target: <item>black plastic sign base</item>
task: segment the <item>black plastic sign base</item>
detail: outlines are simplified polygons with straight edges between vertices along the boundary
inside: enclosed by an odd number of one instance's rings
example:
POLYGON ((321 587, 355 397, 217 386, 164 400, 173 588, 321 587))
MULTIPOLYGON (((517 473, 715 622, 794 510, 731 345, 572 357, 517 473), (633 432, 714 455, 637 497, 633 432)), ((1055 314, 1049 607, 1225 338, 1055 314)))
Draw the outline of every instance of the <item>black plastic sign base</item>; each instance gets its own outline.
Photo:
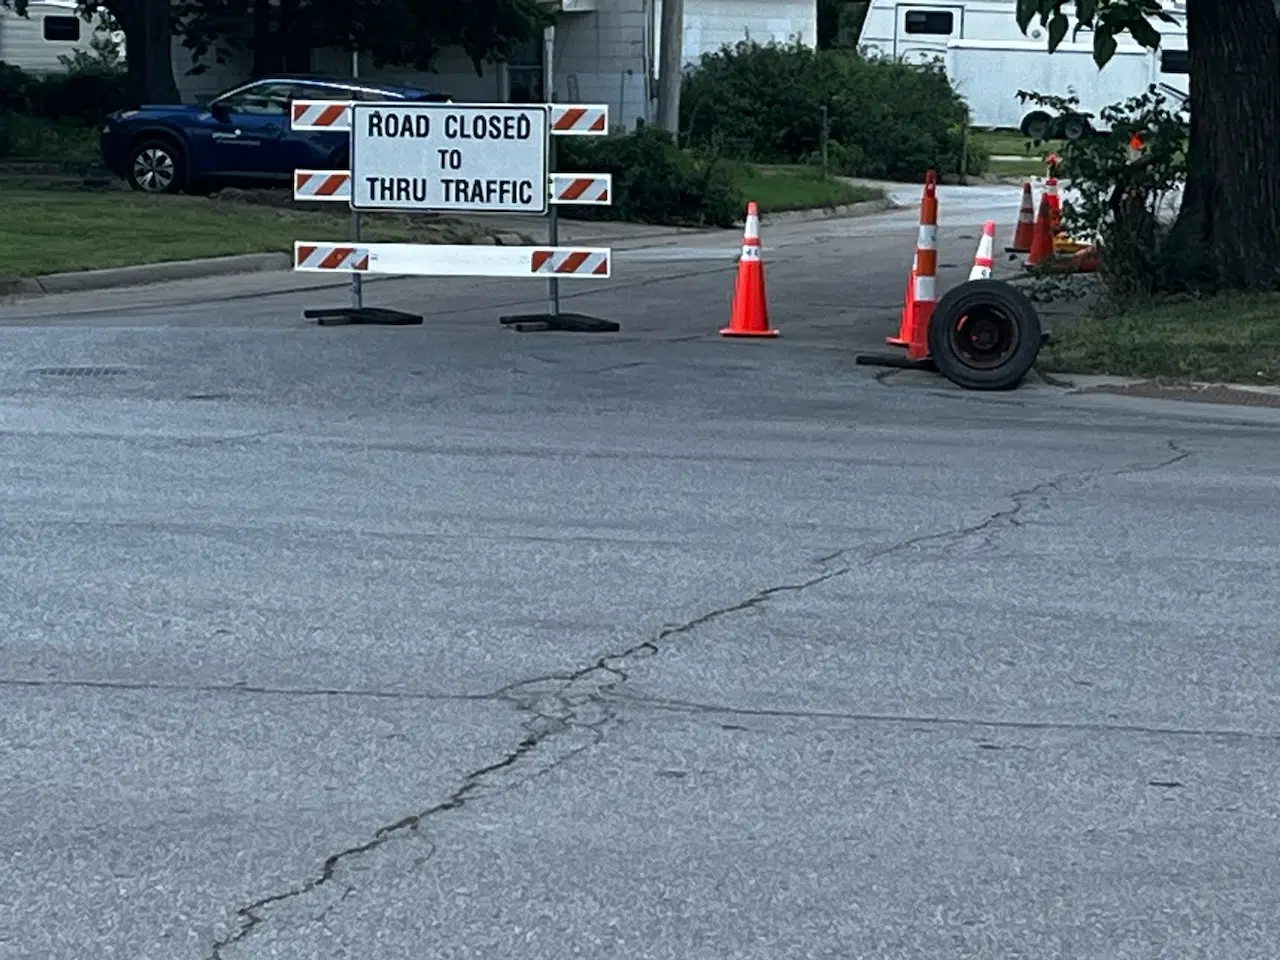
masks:
POLYGON ((937 368, 932 359, 910 360, 903 355, 877 354, 857 354, 855 358, 855 364, 859 365, 887 367, 892 368, 921 370, 936 372, 937 368))
POLYGON ((505 315, 499 318, 500 324, 520 332, 546 331, 550 330, 569 332, 596 333, 618 332, 621 328, 620 323, 583 314, 573 313, 505 315))
POLYGON ((305 319, 314 319, 319 326, 334 325, 371 325, 400 326, 419 325, 424 322, 424 316, 387 308, 369 307, 347 307, 304 310, 305 319))

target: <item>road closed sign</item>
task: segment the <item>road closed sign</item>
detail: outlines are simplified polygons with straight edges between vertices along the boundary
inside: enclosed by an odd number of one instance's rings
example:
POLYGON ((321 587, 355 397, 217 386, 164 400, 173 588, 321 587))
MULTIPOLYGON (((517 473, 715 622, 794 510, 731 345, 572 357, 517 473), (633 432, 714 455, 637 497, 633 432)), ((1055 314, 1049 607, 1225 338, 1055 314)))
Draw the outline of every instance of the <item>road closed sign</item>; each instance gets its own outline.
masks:
POLYGON ((357 210, 429 211, 433 212, 545 214, 549 208, 548 150, 549 112, 545 105, 463 105, 444 103, 354 103, 351 120, 351 207, 357 210))

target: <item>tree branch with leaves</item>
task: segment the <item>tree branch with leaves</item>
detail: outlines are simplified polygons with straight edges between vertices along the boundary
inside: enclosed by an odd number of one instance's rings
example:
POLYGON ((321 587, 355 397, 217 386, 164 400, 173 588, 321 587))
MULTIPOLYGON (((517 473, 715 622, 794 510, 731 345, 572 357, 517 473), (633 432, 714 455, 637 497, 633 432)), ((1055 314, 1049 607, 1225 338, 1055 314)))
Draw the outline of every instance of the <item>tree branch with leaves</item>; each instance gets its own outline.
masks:
MULTIPOLYGON (((1270 252, 1280 249, 1280 56, 1280 0, 1188 0, 1179 10, 1185 17, 1190 65, 1190 124, 1187 180, 1180 211, 1168 242, 1185 269, 1170 273, 1170 284, 1199 289, 1269 289, 1280 285, 1280 266, 1270 252)), ((1160 23, 1177 21, 1178 8, 1153 0, 1017 0, 1017 21, 1024 33, 1034 20, 1046 28, 1050 51, 1058 47, 1070 31, 1092 30, 1095 62, 1104 69, 1124 36, 1153 51, 1161 46, 1160 23)))

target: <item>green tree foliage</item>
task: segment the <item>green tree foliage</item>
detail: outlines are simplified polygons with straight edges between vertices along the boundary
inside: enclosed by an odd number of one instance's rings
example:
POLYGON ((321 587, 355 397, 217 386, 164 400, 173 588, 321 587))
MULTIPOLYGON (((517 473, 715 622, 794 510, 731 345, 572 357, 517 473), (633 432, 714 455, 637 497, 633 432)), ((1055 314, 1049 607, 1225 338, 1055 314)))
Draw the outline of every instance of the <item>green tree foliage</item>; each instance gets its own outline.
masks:
POLYGON ((253 52, 255 73, 308 69, 310 50, 325 47, 354 50, 370 55, 377 65, 392 64, 429 69, 443 48, 460 45, 470 56, 478 73, 486 59, 507 56, 515 46, 536 36, 551 19, 547 8, 537 0, 290 0, 177 0, 175 7, 179 32, 198 61, 223 60, 235 52, 253 52))
MULTIPOLYGON (((1166 287, 1206 289, 1264 289, 1280 285, 1280 264, 1273 252, 1280 249, 1280 149, 1280 3, 1275 0, 1186 0, 1185 12, 1190 66, 1190 116, 1186 184, 1180 211, 1167 247, 1180 269, 1164 271, 1166 287)), ((1159 0, 1018 0, 1017 18, 1024 32, 1034 19, 1046 27, 1051 51, 1071 32, 1092 29, 1095 61, 1106 65, 1124 34, 1152 50, 1161 44, 1160 24, 1174 18, 1159 0)))

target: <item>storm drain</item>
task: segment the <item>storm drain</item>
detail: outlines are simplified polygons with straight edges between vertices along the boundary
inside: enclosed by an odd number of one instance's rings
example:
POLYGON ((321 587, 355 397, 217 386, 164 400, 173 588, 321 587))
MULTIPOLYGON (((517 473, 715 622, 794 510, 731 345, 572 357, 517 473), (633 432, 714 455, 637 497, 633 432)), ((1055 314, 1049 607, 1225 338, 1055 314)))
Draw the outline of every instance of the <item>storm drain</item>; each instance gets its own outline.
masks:
POLYGON ((105 377, 126 375, 127 371, 125 368, 100 366, 76 366, 74 367, 55 367, 39 368, 33 371, 36 375, 56 377, 105 377))

